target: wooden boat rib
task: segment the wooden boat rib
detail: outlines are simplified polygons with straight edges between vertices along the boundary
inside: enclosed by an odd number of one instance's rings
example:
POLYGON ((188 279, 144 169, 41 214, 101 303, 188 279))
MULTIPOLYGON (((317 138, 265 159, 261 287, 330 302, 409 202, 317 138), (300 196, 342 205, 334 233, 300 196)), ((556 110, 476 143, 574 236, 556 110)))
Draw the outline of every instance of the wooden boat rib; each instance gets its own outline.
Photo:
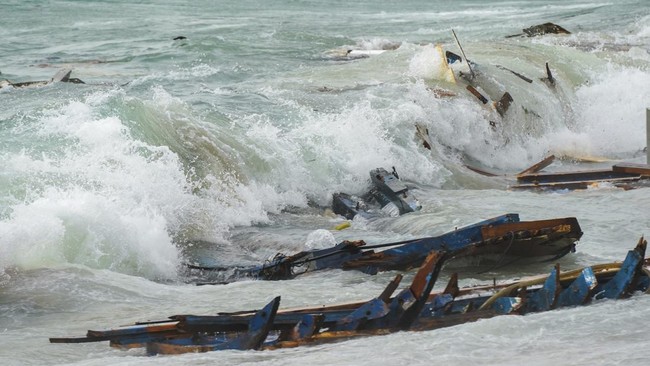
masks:
POLYGON ((443 292, 430 293, 448 254, 432 252, 425 260, 410 285, 395 296, 390 296, 397 287, 401 277, 397 276, 378 297, 365 302, 307 308, 278 310, 279 298, 275 299, 264 308, 255 312, 225 313, 212 316, 176 315, 165 321, 137 324, 133 326, 99 331, 88 331, 86 337, 74 338, 50 338, 51 343, 72 343, 106 341, 125 348, 146 346, 153 353, 205 352, 223 349, 274 349, 336 341, 357 337, 386 334, 402 330, 418 331, 431 330, 507 314, 524 314, 586 304, 601 299, 623 299, 638 291, 646 292, 650 286, 650 260, 645 258, 647 243, 642 237, 635 248, 629 252, 623 262, 603 264, 562 272, 557 266, 548 274, 500 285, 490 285, 461 289, 457 287, 457 276, 453 276, 443 292))

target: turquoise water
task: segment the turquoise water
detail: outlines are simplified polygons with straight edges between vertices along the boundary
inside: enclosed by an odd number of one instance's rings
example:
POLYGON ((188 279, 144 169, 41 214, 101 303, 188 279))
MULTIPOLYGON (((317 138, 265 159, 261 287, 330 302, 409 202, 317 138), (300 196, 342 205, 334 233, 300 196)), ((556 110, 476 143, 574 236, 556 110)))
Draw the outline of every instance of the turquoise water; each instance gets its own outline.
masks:
MULTIPOLYGON (((48 80, 63 67, 86 84, 55 83, 34 88, 0 88, 0 363, 12 365, 194 363, 370 364, 385 362, 476 364, 645 364, 637 351, 648 345, 642 333, 649 300, 645 298, 518 318, 495 319, 433 332, 399 334, 294 350, 266 352, 233 352, 150 359, 141 352, 112 350, 106 344, 50 345, 47 337, 83 335, 85 331, 181 313, 204 314, 259 306, 282 294, 284 306, 329 303, 374 297, 395 274, 368 277, 336 271, 278 283, 243 282, 220 287, 197 287, 185 283, 181 269, 187 259, 206 254, 223 264, 257 263, 275 255, 347 239, 381 242, 434 234, 507 212, 519 212, 523 220, 577 216, 585 233, 575 254, 563 260, 563 268, 620 259, 650 229, 650 197, 644 189, 625 191, 604 185, 581 192, 538 193, 507 191, 508 179, 489 179, 463 168, 465 162, 506 174, 517 173, 551 153, 564 158, 554 164, 557 169, 594 168, 575 161, 588 156, 605 159, 604 166, 620 161, 645 162, 646 133, 645 111, 650 105, 650 9, 645 1, 418 1, 396 2, 286 1, 140 1, 5 1, 0 4, 0 79, 15 82, 48 80), (395 166, 424 207, 420 213, 368 222, 354 221, 348 230, 331 230, 343 220, 326 213, 333 192, 362 192, 372 168, 395 166), (454 30, 475 69, 481 92, 495 101, 507 90, 515 100, 504 117, 478 102, 462 85, 445 79, 442 60, 434 45, 459 54, 450 30, 454 30), (550 21, 563 26, 573 34, 507 38, 530 26, 550 21), (433 150, 424 149, 415 133, 415 124, 428 128, 433 150), (554 89, 541 82, 547 61, 558 81, 554 89), (388 50, 368 57, 346 57, 347 50, 388 50), (513 70, 534 80, 528 84, 506 69, 513 70), (444 91, 453 97, 436 97, 432 90, 444 91)), ((468 283, 547 271, 545 266, 484 275, 466 274, 468 283)), ((451 66, 455 74, 468 71, 458 64, 451 66)))

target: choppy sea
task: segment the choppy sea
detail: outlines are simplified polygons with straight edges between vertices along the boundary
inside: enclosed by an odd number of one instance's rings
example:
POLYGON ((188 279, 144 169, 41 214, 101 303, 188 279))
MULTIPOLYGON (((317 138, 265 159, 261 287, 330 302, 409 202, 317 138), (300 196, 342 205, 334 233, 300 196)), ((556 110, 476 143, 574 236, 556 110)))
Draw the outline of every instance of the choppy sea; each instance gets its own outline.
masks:
MULTIPOLYGON (((281 307, 329 304, 375 297, 395 273, 371 275, 333 270, 278 282, 243 280, 220 286, 196 286, 183 275, 184 263, 204 257, 225 265, 257 264, 274 256, 357 238, 373 244, 438 234, 494 216, 514 211, 524 220, 577 216, 584 233, 575 252, 559 260, 563 269, 621 260, 642 235, 650 235, 650 189, 623 190, 603 183, 580 191, 531 192, 508 189, 508 177, 485 177, 464 167, 468 164, 509 176, 554 153, 556 170, 591 169, 621 162, 646 163, 646 108, 650 107, 650 4, 646 1, 425 1, 207 0, 79 1, 0 0, 0 80, 19 82, 49 80, 64 67, 85 84, 53 83, 42 86, 0 89, 0 365, 241 365, 433 365, 646 365, 650 322, 650 296, 637 295, 622 301, 602 301, 583 307, 523 316, 507 316, 426 332, 403 332, 318 346, 272 351, 229 351, 149 358, 142 350, 112 350, 106 343, 50 344, 47 337, 83 336, 87 329, 101 329, 177 314, 203 314, 257 308, 281 294, 281 307), (346 230, 333 230, 345 220, 329 211, 334 192, 360 193, 368 187, 370 169, 394 167, 424 208, 419 212, 370 220, 355 219, 346 230), (496 101, 507 90, 514 101, 503 117, 445 76, 438 46, 459 54, 452 28, 479 77, 482 93, 496 101), (563 26, 572 34, 505 38, 547 21, 563 26), (547 61, 557 81, 552 89, 542 82, 547 61), (414 126, 427 128, 432 149, 425 149, 414 126), (530 84, 509 70, 532 79, 530 84)), ((461 275, 463 285, 503 280, 549 271, 552 263, 461 275)), ((456 73, 468 71, 451 64, 456 73)))

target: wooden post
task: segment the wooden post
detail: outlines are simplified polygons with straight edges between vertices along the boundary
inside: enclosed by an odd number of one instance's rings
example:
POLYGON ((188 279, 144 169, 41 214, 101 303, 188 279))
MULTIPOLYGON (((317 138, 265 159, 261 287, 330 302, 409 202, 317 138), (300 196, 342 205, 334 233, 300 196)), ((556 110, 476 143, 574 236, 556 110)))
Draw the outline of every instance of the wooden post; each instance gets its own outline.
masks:
POLYGON ((647 157, 646 164, 650 165, 650 108, 647 108, 646 111, 646 138, 647 136, 646 151, 647 157))

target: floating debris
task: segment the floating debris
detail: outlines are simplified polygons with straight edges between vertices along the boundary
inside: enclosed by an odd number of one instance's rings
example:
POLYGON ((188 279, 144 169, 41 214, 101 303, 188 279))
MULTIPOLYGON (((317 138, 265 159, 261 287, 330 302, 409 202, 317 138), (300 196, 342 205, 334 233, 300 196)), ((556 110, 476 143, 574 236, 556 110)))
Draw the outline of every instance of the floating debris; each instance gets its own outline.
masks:
POLYGON ((629 298, 634 292, 646 292, 650 284, 647 267, 650 262, 645 256, 647 243, 642 237, 634 250, 629 251, 623 262, 596 265, 564 272, 556 265, 549 274, 508 283, 459 288, 457 274, 452 275, 444 291, 431 293, 448 254, 434 251, 428 254, 409 286, 393 296, 403 277, 398 274, 380 295, 368 301, 316 307, 278 310, 281 297, 276 297, 260 310, 204 316, 198 315, 172 315, 165 320, 136 323, 131 326, 105 330, 89 330, 85 337, 61 338, 50 338, 50 343, 79 343, 108 341, 110 346, 125 349, 145 347, 148 355, 194 353, 229 349, 248 350, 265 350, 287 348, 346 340, 352 338, 382 335, 402 331, 428 331, 502 315, 522 315, 567 307, 583 306, 598 300, 629 298))
POLYGON ((198 259, 196 264, 187 265, 192 272, 192 277, 206 279, 198 284, 223 284, 243 278, 253 278, 263 280, 287 280, 305 273, 328 269, 356 270, 369 274, 392 270, 407 270, 418 267, 432 250, 447 253, 449 261, 463 264, 461 259, 471 259, 471 268, 479 269, 478 263, 491 269, 502 267, 515 263, 521 264, 554 260, 574 251, 576 243, 583 234, 577 219, 573 217, 530 221, 520 221, 518 214, 504 214, 464 227, 455 229, 439 236, 405 240, 396 242, 368 245, 363 240, 351 241, 344 241, 330 248, 309 250, 290 255, 279 254, 272 260, 261 265, 249 267, 218 266, 203 264, 208 259, 198 259), (230 277, 222 278, 224 273, 228 273, 230 277), (216 277, 219 281, 210 281, 216 277))

